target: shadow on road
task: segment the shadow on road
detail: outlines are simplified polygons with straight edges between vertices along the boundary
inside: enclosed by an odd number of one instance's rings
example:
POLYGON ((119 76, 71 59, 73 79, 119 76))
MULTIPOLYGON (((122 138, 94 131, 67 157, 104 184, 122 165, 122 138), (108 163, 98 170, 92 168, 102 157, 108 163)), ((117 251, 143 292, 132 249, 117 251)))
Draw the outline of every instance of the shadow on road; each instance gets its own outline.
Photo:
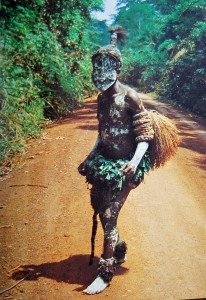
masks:
POLYGON ((97 124, 97 101, 95 100, 89 100, 91 101, 86 101, 83 105, 68 116, 64 118, 62 118, 56 121, 49 125, 48 124, 48 128, 58 127, 62 126, 76 122, 82 124, 76 126, 76 129, 91 130, 96 130, 98 129, 97 124))
MULTIPOLYGON (((90 257, 89 255, 74 255, 64 260, 57 262, 49 262, 38 265, 30 264, 32 265, 24 265, 18 268, 20 269, 16 271, 12 274, 12 279, 16 280, 20 280, 24 278, 28 281, 33 281, 37 280, 42 277, 54 280, 58 282, 63 282, 71 284, 79 284, 85 287, 93 281, 97 274, 97 269, 99 258, 94 257, 94 263, 91 267, 88 264, 90 257)), ((116 275, 120 275, 125 273, 129 270, 122 266, 118 266, 117 269, 116 275)), ((81 291, 84 288, 80 287, 75 290, 81 291)))
POLYGON ((76 121, 81 121, 82 123, 83 124, 76 127, 78 129, 89 130, 93 130, 97 131, 98 130, 97 121, 97 105, 96 100, 94 101, 88 103, 88 101, 81 110, 79 110, 75 113, 75 117, 74 117, 76 121))

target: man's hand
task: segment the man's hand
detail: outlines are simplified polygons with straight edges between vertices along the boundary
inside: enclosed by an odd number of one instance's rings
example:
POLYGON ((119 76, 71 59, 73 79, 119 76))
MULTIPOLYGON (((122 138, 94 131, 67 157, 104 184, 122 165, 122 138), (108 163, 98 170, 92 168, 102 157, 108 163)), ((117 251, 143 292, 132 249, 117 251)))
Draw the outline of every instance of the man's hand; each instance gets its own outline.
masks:
POLYGON ((129 178, 133 177, 136 171, 137 167, 132 161, 125 163, 120 170, 121 171, 129 178))
POLYGON ((87 162, 86 164, 87 160, 84 161, 79 165, 78 170, 79 173, 84 176, 86 175, 86 170, 87 162))
POLYGON ((121 171, 125 173, 125 174, 128 178, 132 178, 134 175, 139 164, 147 149, 149 144, 146 142, 139 142, 137 145, 137 147, 134 155, 132 159, 128 162, 124 164, 120 170, 121 171))

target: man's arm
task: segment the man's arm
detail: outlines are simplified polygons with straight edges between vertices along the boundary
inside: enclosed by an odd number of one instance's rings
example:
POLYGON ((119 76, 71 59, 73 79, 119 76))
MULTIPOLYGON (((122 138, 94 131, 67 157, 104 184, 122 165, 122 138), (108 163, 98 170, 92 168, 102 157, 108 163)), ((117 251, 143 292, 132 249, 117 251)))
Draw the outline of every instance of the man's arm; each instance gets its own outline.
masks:
POLYGON ((137 145, 135 153, 132 159, 121 168, 120 171, 124 172, 128 177, 132 177, 135 173, 138 166, 141 160, 148 148, 149 144, 150 143, 146 142, 142 141, 144 142, 139 142, 137 145))
POLYGON ((135 173, 138 166, 149 146, 149 141, 153 139, 154 133, 153 126, 152 128, 151 122, 146 109, 145 109, 142 101, 138 95, 136 91, 128 87, 127 92, 127 99, 128 105, 131 110, 133 113, 133 124, 134 132, 136 137, 135 139, 137 143, 136 151, 135 152, 133 158, 120 169, 122 171, 129 177, 132 177, 135 173))
POLYGON ((127 100, 126 100, 129 107, 134 113, 138 112, 142 112, 145 111, 144 105, 142 100, 139 96, 137 92, 133 89, 127 86, 124 86, 125 90, 126 90, 127 100))

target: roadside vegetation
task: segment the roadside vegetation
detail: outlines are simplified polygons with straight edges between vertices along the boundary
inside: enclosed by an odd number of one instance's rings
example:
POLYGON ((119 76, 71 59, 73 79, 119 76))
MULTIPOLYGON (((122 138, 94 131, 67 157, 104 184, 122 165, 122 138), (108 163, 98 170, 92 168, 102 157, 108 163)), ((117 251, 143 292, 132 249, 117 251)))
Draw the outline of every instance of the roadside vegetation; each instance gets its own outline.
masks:
POLYGON ((91 21, 91 11, 101 9, 102 5, 102 0, 87 0, 83 1, 73 0, 69 1, 55 0, 2 0, 0 6, 1 19, 0 24, 0 127, 0 162, 4 161, 15 153, 24 151, 25 141, 31 137, 36 137, 40 135, 42 126, 46 124, 46 120, 62 117, 73 111, 74 108, 81 104, 84 98, 95 91, 90 78, 91 70, 90 53, 101 38, 98 29, 105 26, 105 22, 91 21))
POLYGON ((115 23, 122 25, 128 34, 128 38, 123 49, 124 67, 122 74, 123 80, 130 84, 132 84, 142 91, 149 92, 154 92, 206 118, 206 23, 206 4, 205 0, 137 0, 132 1, 118 0, 118 13, 115 19, 115 23))

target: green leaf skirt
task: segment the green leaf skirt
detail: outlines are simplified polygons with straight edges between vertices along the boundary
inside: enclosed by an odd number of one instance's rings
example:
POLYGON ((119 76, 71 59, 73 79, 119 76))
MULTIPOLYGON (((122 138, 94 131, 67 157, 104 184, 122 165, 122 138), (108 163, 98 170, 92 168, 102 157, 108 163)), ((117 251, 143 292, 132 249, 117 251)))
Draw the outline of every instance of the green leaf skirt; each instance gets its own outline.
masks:
MULTIPOLYGON (((105 158, 102 154, 98 154, 91 160, 87 161, 86 176, 86 181, 91 184, 98 183, 102 183, 111 186, 112 190, 122 190, 122 188, 125 184, 132 183, 136 187, 141 183, 144 178, 144 173, 148 173, 152 166, 151 163, 150 157, 148 152, 146 152, 139 164, 135 173, 133 177, 129 181, 125 175, 120 169, 124 164, 130 161, 130 159, 117 159, 117 160, 105 158)), ((132 157, 133 155, 129 156, 132 157)))

